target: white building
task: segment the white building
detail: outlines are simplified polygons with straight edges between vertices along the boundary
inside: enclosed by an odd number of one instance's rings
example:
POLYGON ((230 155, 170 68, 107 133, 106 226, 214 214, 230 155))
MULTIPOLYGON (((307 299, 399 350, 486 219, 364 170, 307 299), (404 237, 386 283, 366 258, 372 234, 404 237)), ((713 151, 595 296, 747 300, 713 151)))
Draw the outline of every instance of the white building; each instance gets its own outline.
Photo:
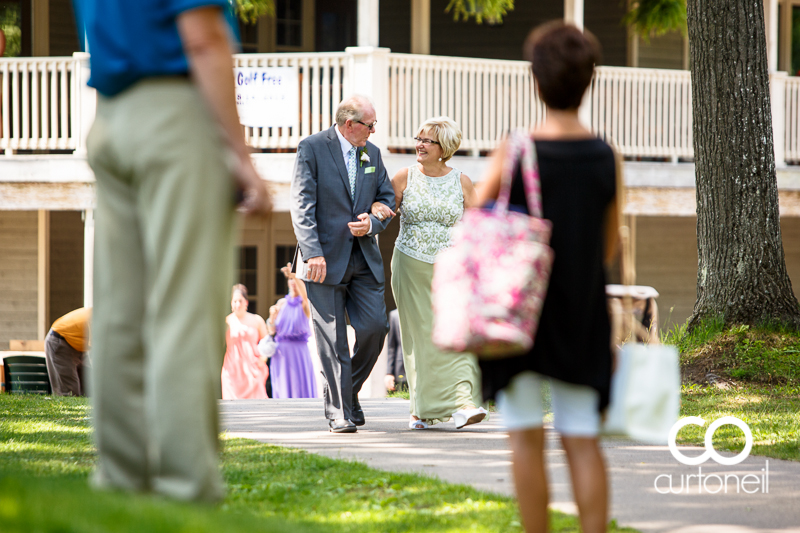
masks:
MULTIPOLYGON (((697 254, 690 80, 686 39, 678 33, 644 42, 619 24, 624 14, 617 0, 566 0, 564 4, 520 1, 502 24, 492 26, 453 22, 441 0, 276 0, 277 16, 243 28, 244 53, 235 57, 239 66, 288 66, 297 69, 300 81, 300 112, 293 127, 246 130, 257 167, 276 195, 276 211, 268 219, 246 220, 240 240, 240 280, 248 286, 260 314, 286 290, 278 268, 290 260, 296 244, 288 213, 288 188, 296 145, 303 137, 331 126, 333 110, 343 95, 358 91, 374 98, 379 124, 373 139, 384 151, 389 173, 413 163, 413 136, 416 126, 427 117, 447 113, 464 129, 464 144, 452 164, 479 180, 488 153, 505 131, 540 121, 543 110, 532 90, 528 65, 520 61, 523 37, 538 23, 564 16, 592 30, 604 46, 604 62, 580 113, 596 132, 614 141, 626 157, 627 213, 634 231, 639 283, 658 288, 663 316, 679 323, 689 316, 695 297, 697 254)), ((16 0, 20 15, 22 58, 0 58, 0 189, 0 351, 13 339, 43 339, 52 321, 72 309, 91 302, 94 178, 86 163, 84 139, 94 117, 95 93, 84 84, 89 74, 88 56, 76 52, 77 40, 69 0, 16 0)), ((766 8, 772 82, 773 116, 784 243, 790 276, 800 280, 800 182, 800 142, 800 80, 783 72, 800 70, 800 58, 791 57, 794 13, 800 11, 800 0, 767 0, 766 8)), ((388 260, 397 230, 396 222, 382 235, 381 246, 388 260)), ((394 304, 387 286, 388 307, 394 304)))

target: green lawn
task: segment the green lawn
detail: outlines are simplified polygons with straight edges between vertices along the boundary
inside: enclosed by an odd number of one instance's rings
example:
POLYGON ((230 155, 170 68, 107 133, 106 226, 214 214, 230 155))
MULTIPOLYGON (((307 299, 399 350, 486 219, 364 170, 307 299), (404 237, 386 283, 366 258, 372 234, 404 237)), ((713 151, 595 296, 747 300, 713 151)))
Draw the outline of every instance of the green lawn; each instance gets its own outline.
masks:
MULTIPOLYGON (((174 503, 144 496, 95 492, 88 488, 87 477, 95 461, 87 415, 88 409, 85 399, 0 395, 0 525, 3 532, 79 533, 86 532, 212 532, 227 531, 292 532, 353 531, 358 533, 416 531, 447 532, 521 532, 516 504, 512 499, 418 475, 386 473, 361 464, 331 459, 299 451, 241 439, 224 439, 223 470, 229 492, 223 504, 215 508, 174 503)), ((555 512, 551 513, 554 532, 578 531, 577 518, 555 512)), ((633 531, 613 526, 610 531, 633 531)))
MULTIPOLYGON (((681 416, 699 416, 709 423, 723 416, 735 416, 747 423, 753 433, 754 443, 751 454, 783 459, 800 460, 800 333, 780 326, 751 327, 744 325, 726 329, 720 320, 706 320, 689 333, 684 325, 664 335, 664 341, 677 346, 680 351, 685 384, 683 388, 681 416)), ((743 432, 734 426, 722 426, 714 435, 715 447, 740 452, 745 442, 743 432)), ((703 445, 705 428, 686 426, 678 436, 681 443, 703 445)))

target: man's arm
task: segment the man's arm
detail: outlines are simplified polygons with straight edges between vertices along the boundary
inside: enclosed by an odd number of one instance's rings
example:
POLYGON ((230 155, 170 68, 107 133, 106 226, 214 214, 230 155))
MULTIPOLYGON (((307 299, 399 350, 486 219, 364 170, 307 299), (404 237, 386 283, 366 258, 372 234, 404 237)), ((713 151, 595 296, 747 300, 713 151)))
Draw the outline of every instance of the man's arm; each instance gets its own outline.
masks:
POLYGON ((233 171, 238 187, 244 191, 244 199, 241 206, 245 212, 268 213, 272 208, 271 198, 265 183, 257 173, 250 158, 250 153, 245 143, 235 104, 235 89, 232 65, 232 51, 228 38, 228 28, 220 8, 216 6, 209 6, 190 10, 177 15, 177 25, 192 77, 209 107, 212 114, 220 125, 227 142, 235 156, 235 167, 233 171))
POLYGON ((303 260, 307 262, 311 258, 324 256, 319 240, 316 216, 317 194, 316 166, 312 151, 307 140, 299 142, 290 190, 291 196, 290 212, 295 233, 298 240, 303 260))
MULTIPOLYGON (((394 189, 390 180, 380 154, 377 161, 378 171, 378 183, 375 201, 386 204, 393 212, 396 208, 394 189)), ((392 219, 388 217, 381 220, 370 213, 371 226, 369 236, 375 235, 386 229, 392 219)))

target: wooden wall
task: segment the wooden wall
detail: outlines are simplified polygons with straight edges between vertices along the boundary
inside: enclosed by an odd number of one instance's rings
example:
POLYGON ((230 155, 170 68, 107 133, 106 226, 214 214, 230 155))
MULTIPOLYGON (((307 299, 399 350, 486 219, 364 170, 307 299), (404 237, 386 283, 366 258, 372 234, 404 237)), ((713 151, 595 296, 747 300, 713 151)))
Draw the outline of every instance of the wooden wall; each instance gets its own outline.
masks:
POLYGON ((37 238, 38 216, 36 211, 0 211, 0 350, 8 350, 10 339, 37 339, 37 238))
POLYGON ((678 32, 671 32, 662 36, 652 37, 647 44, 641 38, 638 47, 638 68, 644 68, 679 69, 685 69, 684 54, 684 38, 682 34, 678 32))
POLYGON ((50 56, 71 56, 73 52, 80 51, 80 49, 74 16, 70 0, 49 0, 49 18, 50 22, 49 35, 50 56))
POLYGON ((48 328, 57 319, 67 313, 83 306, 83 297, 84 227, 81 211, 51 211, 50 217, 50 298, 48 328))
MULTIPOLYGON (((637 284, 652 286, 660 292, 658 302, 662 328, 684 323, 691 315, 696 298, 697 268, 696 217, 637 217, 636 222, 636 242, 637 284)), ((787 269, 796 296, 800 299, 800 218, 786 217, 781 219, 781 229, 787 269)))

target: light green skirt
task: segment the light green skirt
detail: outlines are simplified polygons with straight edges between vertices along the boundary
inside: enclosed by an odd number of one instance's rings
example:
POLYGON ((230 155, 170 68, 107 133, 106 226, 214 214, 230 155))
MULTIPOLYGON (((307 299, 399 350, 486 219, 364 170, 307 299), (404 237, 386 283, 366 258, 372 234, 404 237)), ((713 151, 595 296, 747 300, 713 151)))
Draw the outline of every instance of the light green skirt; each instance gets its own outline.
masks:
POLYGON ((409 386, 411 414, 430 423, 446 422, 453 413, 463 408, 473 408, 481 405, 480 372, 475 355, 441 351, 432 342, 433 313, 432 309, 431 288, 433 265, 415 259, 395 249, 392 260, 392 276, 391 283, 394 296, 398 308, 405 368, 409 386))

